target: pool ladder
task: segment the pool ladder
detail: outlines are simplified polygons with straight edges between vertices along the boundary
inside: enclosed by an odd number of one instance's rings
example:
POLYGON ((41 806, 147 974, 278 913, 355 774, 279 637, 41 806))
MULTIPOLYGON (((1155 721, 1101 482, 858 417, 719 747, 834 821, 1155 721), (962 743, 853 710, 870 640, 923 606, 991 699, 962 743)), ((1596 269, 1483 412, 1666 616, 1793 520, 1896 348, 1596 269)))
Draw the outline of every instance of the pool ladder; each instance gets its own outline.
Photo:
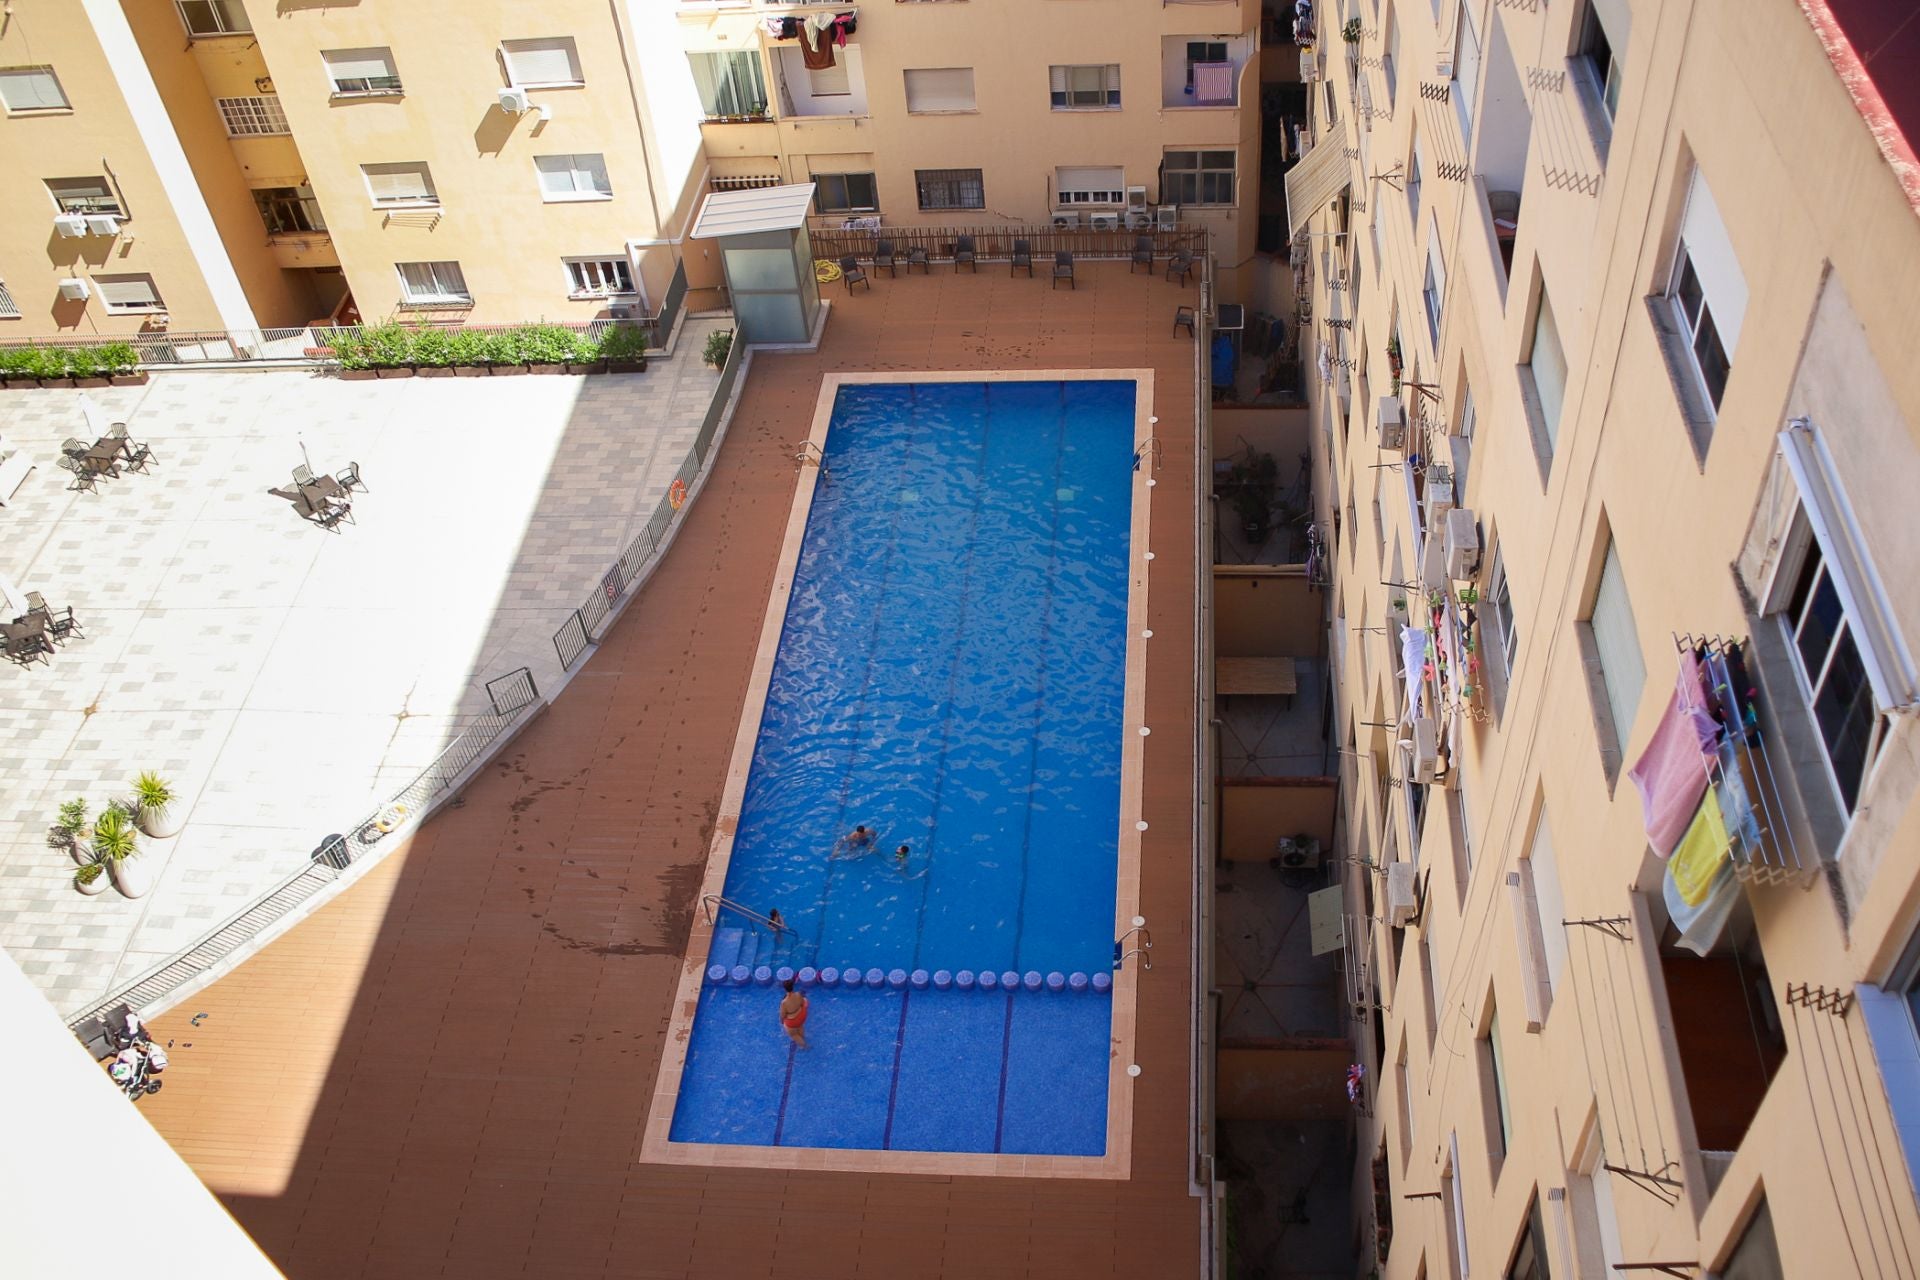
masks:
POLYGON ((1112 967, 1115 972, 1119 972, 1128 958, 1138 955, 1146 972, 1152 969, 1151 951, 1153 944, 1150 931, 1146 928, 1144 920, 1136 917, 1136 923, 1115 941, 1113 949, 1114 957, 1112 967), (1133 946, 1127 946, 1130 939, 1137 943, 1133 946))
POLYGON ((722 895, 709 893, 703 896, 701 902, 709 926, 715 925, 715 906, 730 911, 754 921, 770 929, 778 936, 790 931, 786 925, 775 922, 767 916, 722 895))
POLYGON ((794 460, 802 465, 812 464, 819 469, 822 479, 830 481, 831 475, 820 446, 812 440, 807 440, 800 443, 794 455, 794 460))
POLYGON ((1144 461, 1151 459, 1151 472, 1156 473, 1161 470, 1163 463, 1163 447, 1157 436, 1151 436, 1136 448, 1133 457, 1132 469, 1138 471, 1144 461))

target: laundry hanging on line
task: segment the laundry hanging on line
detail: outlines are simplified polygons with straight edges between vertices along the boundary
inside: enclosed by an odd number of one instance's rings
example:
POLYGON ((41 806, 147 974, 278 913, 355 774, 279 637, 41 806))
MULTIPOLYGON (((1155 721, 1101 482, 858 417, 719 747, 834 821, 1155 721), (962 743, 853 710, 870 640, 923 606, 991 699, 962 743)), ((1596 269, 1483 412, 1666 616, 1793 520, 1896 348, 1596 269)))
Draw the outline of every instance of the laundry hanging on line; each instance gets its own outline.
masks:
POLYGON ((1647 837, 1657 856, 1668 858, 1693 819, 1709 783, 1719 728, 1708 709, 1700 662, 1693 652, 1684 652, 1674 692, 1649 743, 1628 775, 1640 794, 1647 837))

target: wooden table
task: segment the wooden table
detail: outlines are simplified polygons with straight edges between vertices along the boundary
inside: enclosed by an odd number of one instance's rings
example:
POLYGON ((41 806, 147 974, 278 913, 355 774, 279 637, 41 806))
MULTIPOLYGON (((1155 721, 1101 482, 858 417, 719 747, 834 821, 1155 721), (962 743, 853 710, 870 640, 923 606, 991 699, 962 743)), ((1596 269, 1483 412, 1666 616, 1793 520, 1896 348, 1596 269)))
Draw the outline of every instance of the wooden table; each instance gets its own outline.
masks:
POLYGON ((1297 677, 1295 660, 1289 657, 1221 657, 1216 662, 1216 693, 1221 696, 1243 695, 1292 696, 1297 692, 1297 677))

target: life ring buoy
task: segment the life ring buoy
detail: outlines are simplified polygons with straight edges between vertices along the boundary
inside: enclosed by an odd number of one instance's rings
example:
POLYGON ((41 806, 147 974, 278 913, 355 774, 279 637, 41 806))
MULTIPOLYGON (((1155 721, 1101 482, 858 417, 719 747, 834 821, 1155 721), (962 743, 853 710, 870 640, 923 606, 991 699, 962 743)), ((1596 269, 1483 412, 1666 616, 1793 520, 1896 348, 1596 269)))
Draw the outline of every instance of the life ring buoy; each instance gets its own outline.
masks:
POLYGON ((684 480, 677 479, 672 482, 669 490, 668 497, 672 509, 678 511, 684 504, 687 494, 687 487, 684 480))
POLYGON ((829 259, 819 259, 814 262, 817 283, 830 283, 841 278, 842 272, 838 264, 829 259))

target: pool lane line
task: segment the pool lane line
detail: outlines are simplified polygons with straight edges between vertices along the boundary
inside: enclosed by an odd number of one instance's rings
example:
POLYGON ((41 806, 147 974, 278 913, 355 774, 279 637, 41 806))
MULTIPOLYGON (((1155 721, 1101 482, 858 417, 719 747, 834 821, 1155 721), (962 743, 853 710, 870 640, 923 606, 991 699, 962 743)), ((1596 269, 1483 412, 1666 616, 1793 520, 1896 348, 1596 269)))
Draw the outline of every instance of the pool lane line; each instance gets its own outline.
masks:
POLYGON ((789 1038, 787 1063, 776 1122, 776 1127, 772 1142, 774 1146, 782 1145, 785 1118, 792 1081, 796 1055, 799 1047, 789 1038))
POLYGON ((1012 992, 1008 992, 1005 997, 1007 1004, 1003 1027, 1001 1060, 996 1107, 996 1125, 993 1150, 996 1154, 1001 1152, 1004 1132, 1004 1109, 1007 1092, 1007 1079, 1010 1056, 1011 1030, 1014 1009, 1012 992))
POLYGON ((891 1138, 898 1095, 901 1062, 904 1052, 904 1046, 911 990, 902 991, 901 1010, 896 1035, 886 1118, 881 1146, 883 1150, 891 1150, 891 1138))
POLYGON ((1038 677, 1035 685, 1034 716, 1029 742, 1028 780, 1020 846, 1020 857, 1013 946, 1013 969, 1019 969, 1024 935, 1024 914, 1027 896, 1032 824, 1040 742, 1049 677, 1048 651, 1058 589, 1057 584, 1059 572, 1060 489, 1067 435, 1067 388, 1063 381, 1059 386, 1059 405, 1053 478, 1052 516, 1048 548, 1045 602, 1041 617, 1037 650, 1038 677))
MULTIPOLYGON (((856 728, 863 723, 866 706, 873 687, 875 656, 878 652, 881 626, 881 609, 875 608, 871 613, 871 631, 865 654, 866 660, 860 691, 847 722, 856 728)), ((860 863, 863 858, 835 859, 829 854, 817 907, 812 949, 816 957, 824 942, 828 902, 831 897, 839 862, 860 863)), ((840 792, 832 832, 844 832, 852 781, 861 735, 852 734, 846 758, 841 767, 840 792)), ((896 502, 890 514, 879 586, 883 599, 888 593, 900 538, 899 525, 904 517, 902 505, 896 502)), ((909 384, 910 400, 906 446, 910 451, 921 432, 917 384, 909 384)))

